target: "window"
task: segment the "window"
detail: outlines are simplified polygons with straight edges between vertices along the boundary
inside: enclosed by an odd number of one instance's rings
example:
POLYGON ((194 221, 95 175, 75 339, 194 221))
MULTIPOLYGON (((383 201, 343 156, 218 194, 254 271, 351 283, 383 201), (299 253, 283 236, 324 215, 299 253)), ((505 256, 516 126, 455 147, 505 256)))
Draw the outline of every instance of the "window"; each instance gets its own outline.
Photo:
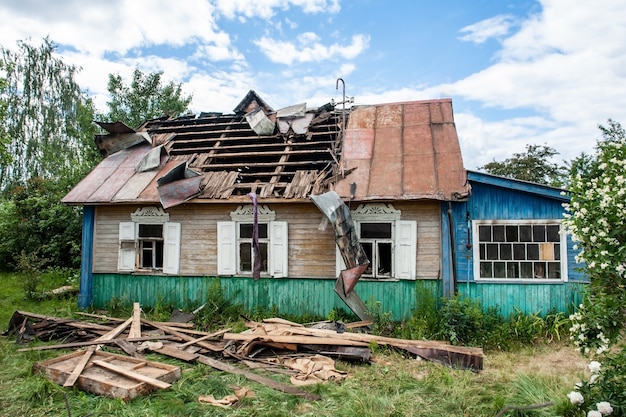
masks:
POLYGON ((513 280, 561 280, 565 275, 566 262, 562 262, 561 250, 565 248, 565 235, 561 233, 561 226, 558 220, 552 221, 497 221, 493 222, 479 221, 474 221, 474 245, 475 277, 480 280, 500 279, 513 280))
POLYGON ((376 278, 387 278, 393 276, 392 233, 392 223, 388 222, 375 223, 371 222, 358 223, 359 235, 359 240, 370 262, 368 269, 364 272, 364 276, 370 276, 376 278))
POLYGON ((159 208, 150 207, 139 209, 132 213, 130 222, 120 222, 119 227, 119 236, 120 246, 118 260, 118 270, 130 272, 139 271, 159 271, 170 274, 177 274, 179 270, 180 238, 180 223, 169 222, 169 215, 159 208))
MULTIPOLYGON (((252 273, 254 262, 253 239, 253 223, 238 223, 238 227, 239 267, 239 272, 246 273, 252 273)), ((268 227, 268 223, 258 223, 258 237, 261 261, 261 273, 267 273, 268 261, 268 246, 269 240, 268 227)))
POLYGON ((162 269, 163 265, 163 224, 138 224, 138 233, 139 255, 138 265, 142 268, 162 269))
MULTIPOLYGON (((217 268, 219 275, 232 275, 251 276, 253 269, 254 261, 253 238, 253 205, 247 205, 238 207, 231 215, 232 221, 217 222, 218 253, 217 268)), ((258 228, 258 237, 261 260, 261 273, 266 276, 279 277, 286 277, 288 273, 287 265, 288 255, 288 230, 286 222, 275 221, 275 213, 264 205, 259 205, 257 214, 258 228)))
MULTIPOLYGON (((386 279, 416 279, 417 239, 417 223, 414 221, 400 220, 401 211, 397 210, 390 204, 364 204, 358 206, 351 214, 360 242, 370 262, 368 269, 363 274, 363 278, 386 279)), ((337 274, 346 267, 337 248, 337 274)))

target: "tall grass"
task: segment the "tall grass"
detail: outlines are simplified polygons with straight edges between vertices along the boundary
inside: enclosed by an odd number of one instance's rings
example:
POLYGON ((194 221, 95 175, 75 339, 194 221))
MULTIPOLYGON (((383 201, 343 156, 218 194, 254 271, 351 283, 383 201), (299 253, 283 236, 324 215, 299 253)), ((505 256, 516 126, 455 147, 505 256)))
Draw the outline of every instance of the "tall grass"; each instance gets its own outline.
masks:
MULTIPOLYGON (((93 395, 76 389, 66 389, 33 372, 33 363, 70 353, 66 350, 18 352, 13 338, 0 337, 0 417, 19 416, 68 416, 68 404, 72 416, 168 417, 233 416, 334 416, 392 417, 409 416, 493 416, 508 405, 525 406, 553 401, 554 406, 527 411, 511 410, 506 416, 535 416, 560 415, 564 402, 586 364, 565 343, 559 343, 566 325, 561 314, 500 317, 495 309, 484 311, 471 301, 460 299, 445 300, 424 297, 411 318, 402 323, 389 323, 388 315, 373 303, 377 330, 387 332, 391 324, 397 337, 440 339, 454 334, 458 343, 465 342, 490 348, 485 357, 485 369, 480 372, 463 371, 402 355, 392 350, 378 349, 371 364, 338 361, 336 366, 350 377, 341 383, 332 382, 304 388, 321 395, 320 401, 308 401, 276 391, 238 376, 221 372, 201 364, 191 364, 151 354, 147 358, 181 366, 182 376, 170 389, 157 391, 129 402, 93 395), (223 409, 200 403, 197 397, 211 394, 218 398, 231 394, 235 386, 247 386, 254 391, 256 397, 244 399, 234 407, 223 409)), ((77 298, 30 300, 19 285, 20 275, 0 275, 0 299, 4 308, 0 309, 0 324, 6 325, 14 309, 64 317, 73 317, 77 298)), ((226 326, 243 330, 242 315, 257 319, 264 315, 276 315, 276 310, 247 312, 227 299, 216 281, 206 294, 205 307, 196 314, 196 326, 205 330, 226 326)), ((159 302, 153 307, 143 306, 145 315, 151 319, 167 316, 173 306, 159 302)), ((130 315, 132 306, 122 302, 114 302, 107 314, 125 318, 130 315)), ((329 313, 329 319, 350 320, 354 317, 340 310, 329 313)), ((308 322, 311 317, 289 317, 291 321, 308 322)), ((283 382, 289 381, 285 375, 266 374, 283 382)))

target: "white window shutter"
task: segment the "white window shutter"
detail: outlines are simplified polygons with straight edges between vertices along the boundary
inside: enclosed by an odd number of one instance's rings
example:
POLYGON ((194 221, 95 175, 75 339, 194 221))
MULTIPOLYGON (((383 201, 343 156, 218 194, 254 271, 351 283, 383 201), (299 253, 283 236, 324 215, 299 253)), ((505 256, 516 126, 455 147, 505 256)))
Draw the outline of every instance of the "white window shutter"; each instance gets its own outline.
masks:
POLYGON ((270 249, 269 254, 270 258, 269 267, 269 271, 270 275, 277 278, 288 276, 288 231, 287 222, 277 221, 273 221, 269 223, 270 229, 270 249))
POLYGON ((134 271, 135 269, 136 254, 135 233, 136 224, 133 222, 119 222, 119 240, 120 244, 118 256, 118 271, 134 271))
POLYGON ((180 265, 180 254, 181 232, 181 227, 180 223, 170 222, 165 222, 163 228, 164 245, 163 250, 163 272, 169 274, 178 274, 180 265))
POLYGON ((413 221, 405 221, 397 220, 396 225, 395 254, 395 277, 399 279, 416 279, 416 263, 417 241, 417 222, 413 221))
POLYGON ((237 272, 237 260, 236 223, 232 221, 226 221, 224 222, 217 222, 217 271, 218 275, 235 275, 237 272))

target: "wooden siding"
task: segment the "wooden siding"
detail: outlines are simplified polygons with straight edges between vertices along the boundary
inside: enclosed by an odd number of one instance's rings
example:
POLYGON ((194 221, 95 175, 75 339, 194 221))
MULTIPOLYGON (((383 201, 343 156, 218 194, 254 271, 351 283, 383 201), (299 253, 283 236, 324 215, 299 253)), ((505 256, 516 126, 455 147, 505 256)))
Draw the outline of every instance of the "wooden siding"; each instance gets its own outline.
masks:
MULTIPOLYGON (((301 204, 268 204, 269 208, 276 212, 276 221, 284 221, 288 222, 289 257, 288 262, 289 276, 293 278, 336 278, 336 248, 332 227, 328 224, 324 227, 323 216, 313 204, 299 203, 301 204)), ((217 276, 217 221, 230 221, 230 212, 236 210, 237 204, 188 204, 168 209, 170 221, 181 223, 180 276, 217 276)), ((440 276, 441 231, 439 202, 404 202, 394 204, 395 208, 402 211, 402 220, 417 220, 417 233, 418 237, 416 268, 418 278, 434 279, 440 276)), ((119 242, 119 223, 129 221, 131 213, 141 206, 118 206, 100 207, 96 208, 93 269, 94 273, 117 273, 119 242)))
POLYGON ((537 313, 544 316, 554 310, 567 313, 573 312, 575 308, 582 300, 583 283, 544 284, 507 284, 499 283, 495 284, 487 283, 464 283, 459 285, 459 294, 464 295, 481 302, 484 308, 498 307, 501 314, 506 317, 518 311, 527 314, 533 314, 537 313))
MULTIPOLYGON (((242 305, 247 312, 263 309, 276 308, 280 314, 304 316, 326 317, 334 309, 342 309, 348 312, 348 308, 334 292, 335 279, 265 279, 255 280, 248 278, 183 277, 107 274, 94 274, 94 294, 93 305, 97 308, 107 308, 112 299, 130 306, 134 301, 146 306, 169 304, 183 309, 191 310, 203 304, 212 285, 218 280, 223 296, 233 304, 242 305)), ((424 280, 406 281, 360 281, 355 290, 367 305, 378 301, 382 312, 392 312, 395 321, 409 318, 416 304, 416 288, 426 288, 438 297, 439 281, 433 280, 424 280)))
MULTIPOLYGON (((541 219, 562 219, 564 211, 561 201, 530 193, 479 183, 472 182, 472 194, 467 202, 452 203, 455 260, 456 278, 459 283, 474 280, 473 271, 473 260, 471 226, 468 222, 468 215, 470 220, 518 220, 541 219)), ((568 253, 568 280, 574 282, 586 281, 586 277, 578 269, 582 266, 576 262, 572 239, 568 237, 567 241, 568 253)))
MULTIPOLYGON (((232 278, 143 276, 111 274, 95 274, 93 307, 107 308, 112 299, 130 306, 134 301, 146 306, 170 304, 189 311, 203 304, 212 285, 218 280, 224 298, 237 305, 242 305, 246 313, 260 309, 275 308, 279 314, 287 315, 325 317, 334 309, 348 310, 333 290, 335 279, 268 279, 232 278)), ((580 302, 581 284, 569 283, 551 285, 537 284, 487 284, 465 283, 459 286, 459 293, 480 301, 485 309, 497 306, 504 317, 518 311, 528 314, 538 313, 544 315, 553 310, 568 312, 580 302)), ((381 313, 391 312, 394 320, 399 321, 410 317, 424 295, 437 298, 441 297, 441 280, 393 281, 362 281, 354 288, 368 306, 379 301, 381 313)))

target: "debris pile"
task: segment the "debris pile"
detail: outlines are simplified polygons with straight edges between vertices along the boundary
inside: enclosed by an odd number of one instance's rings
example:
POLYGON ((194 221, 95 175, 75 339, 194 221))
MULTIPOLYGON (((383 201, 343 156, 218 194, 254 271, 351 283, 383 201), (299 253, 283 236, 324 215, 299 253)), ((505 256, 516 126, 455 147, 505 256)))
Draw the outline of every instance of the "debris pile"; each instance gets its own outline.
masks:
MULTIPOLYGON (((441 341, 409 340, 372 335, 362 331, 372 322, 347 323, 323 322, 308 327, 278 318, 246 323, 247 330, 236 334, 229 328, 210 333, 194 329, 193 323, 173 321, 163 322, 148 321, 142 318, 139 304, 135 303, 132 316, 126 320, 84 313, 91 321, 58 318, 20 311, 15 312, 9 324, 8 335, 15 335, 18 344, 34 340, 62 342, 18 349, 20 351, 54 349, 77 349, 72 353, 35 364, 34 369, 64 387, 76 386, 80 389, 97 394, 128 400, 156 389, 168 389, 180 376, 180 368, 144 359, 145 352, 152 352, 192 363, 202 363, 224 372, 236 374, 279 391, 313 400, 319 399, 318 395, 302 390, 300 386, 329 381, 340 381, 348 376, 335 368, 335 359, 367 363, 372 360, 370 345, 388 346, 403 351, 408 355, 474 371, 482 370, 483 354, 482 349, 453 346, 441 341), (289 375, 290 384, 266 376, 268 372, 289 375), (109 352, 114 349, 121 350, 120 354, 109 352)), ((207 403, 214 401, 205 397, 207 403)))

